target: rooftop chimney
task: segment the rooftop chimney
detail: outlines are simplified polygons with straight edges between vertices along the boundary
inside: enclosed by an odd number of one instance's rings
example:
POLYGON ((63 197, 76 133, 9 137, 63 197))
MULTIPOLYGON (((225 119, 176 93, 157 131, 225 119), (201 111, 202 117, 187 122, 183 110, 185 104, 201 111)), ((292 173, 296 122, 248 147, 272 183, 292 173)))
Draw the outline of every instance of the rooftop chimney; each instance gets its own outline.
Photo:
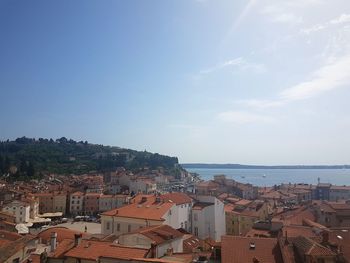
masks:
POLYGON ((328 244, 329 238, 329 233, 327 231, 323 231, 322 234, 322 244, 328 244))
POLYGON ((287 233, 287 231, 285 231, 285 245, 288 245, 289 243, 287 233))
POLYGON ((255 246, 256 247, 254 242, 250 242, 249 248, 252 250, 255 250, 255 246))
POLYGON ((56 250, 57 244, 57 234, 56 232, 52 232, 51 234, 50 243, 51 252, 54 252, 56 250))
POLYGON ((83 234, 75 234, 74 237, 75 235, 74 244, 75 248, 77 246, 81 243, 82 235, 83 234))

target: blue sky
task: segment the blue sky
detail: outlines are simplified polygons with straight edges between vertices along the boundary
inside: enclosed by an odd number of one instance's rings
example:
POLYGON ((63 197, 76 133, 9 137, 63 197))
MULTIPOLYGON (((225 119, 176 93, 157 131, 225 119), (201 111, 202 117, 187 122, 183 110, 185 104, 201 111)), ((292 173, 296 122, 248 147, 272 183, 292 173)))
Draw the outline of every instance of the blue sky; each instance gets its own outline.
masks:
POLYGON ((350 2, 346 0, 242 0, 104 1, 30 1, 1 0, 0 5, 0 139, 12 139, 20 136, 53 138, 66 137, 95 143, 118 146, 178 156, 181 162, 204 162, 258 164, 339 164, 350 163, 350 2))

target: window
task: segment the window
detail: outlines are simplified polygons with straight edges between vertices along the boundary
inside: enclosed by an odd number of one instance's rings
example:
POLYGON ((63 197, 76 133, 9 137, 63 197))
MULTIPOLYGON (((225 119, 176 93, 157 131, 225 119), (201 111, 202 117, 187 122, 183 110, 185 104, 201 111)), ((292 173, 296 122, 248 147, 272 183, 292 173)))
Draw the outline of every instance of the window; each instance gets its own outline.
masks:
POLYGON ((74 204, 74 200, 73 199, 72 204, 74 204))
POLYGON ((194 227, 194 232, 195 236, 199 237, 198 236, 198 227, 194 227))
POLYGON ((117 231, 120 231, 120 223, 117 223, 117 231))
POLYGON ((181 223, 181 227, 182 229, 184 225, 182 221, 181 223))
POLYGON ((195 213, 194 216, 194 221, 198 221, 198 214, 195 213))
POLYGON ((106 230, 109 230, 110 228, 110 222, 107 222, 106 225, 106 230))
POLYGON ((77 203, 78 204, 81 202, 78 200, 77 203))
POLYGON ((128 228, 128 232, 131 232, 131 225, 129 223, 128 228))

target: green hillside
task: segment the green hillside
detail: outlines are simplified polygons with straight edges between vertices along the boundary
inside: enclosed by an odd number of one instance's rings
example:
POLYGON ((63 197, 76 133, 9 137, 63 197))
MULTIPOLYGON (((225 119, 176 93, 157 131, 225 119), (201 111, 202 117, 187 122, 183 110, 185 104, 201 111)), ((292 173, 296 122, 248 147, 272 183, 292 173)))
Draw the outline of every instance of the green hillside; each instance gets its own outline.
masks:
POLYGON ((124 167, 129 170, 136 171, 145 168, 154 169, 162 167, 167 174, 178 175, 181 168, 176 157, 171 157, 145 151, 143 152, 115 147, 99 145, 81 141, 68 140, 64 137, 56 140, 48 139, 34 139, 23 137, 10 142, 9 140, 0 142, 0 174, 6 174, 10 173, 12 178, 32 178, 40 175, 49 173, 66 174, 80 174, 92 172, 106 172, 113 171, 118 167, 124 167))

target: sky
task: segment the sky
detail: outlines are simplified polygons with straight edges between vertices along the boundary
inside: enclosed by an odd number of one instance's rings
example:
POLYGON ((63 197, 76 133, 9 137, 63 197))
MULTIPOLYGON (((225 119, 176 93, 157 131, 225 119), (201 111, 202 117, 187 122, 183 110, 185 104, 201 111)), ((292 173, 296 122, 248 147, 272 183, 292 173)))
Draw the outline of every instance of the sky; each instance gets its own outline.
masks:
POLYGON ((215 0, 93 1, 87 0, 35 1, 0 0, 0 141, 20 137, 66 138, 178 156, 180 162, 263 164, 350 164, 350 0, 215 0))

